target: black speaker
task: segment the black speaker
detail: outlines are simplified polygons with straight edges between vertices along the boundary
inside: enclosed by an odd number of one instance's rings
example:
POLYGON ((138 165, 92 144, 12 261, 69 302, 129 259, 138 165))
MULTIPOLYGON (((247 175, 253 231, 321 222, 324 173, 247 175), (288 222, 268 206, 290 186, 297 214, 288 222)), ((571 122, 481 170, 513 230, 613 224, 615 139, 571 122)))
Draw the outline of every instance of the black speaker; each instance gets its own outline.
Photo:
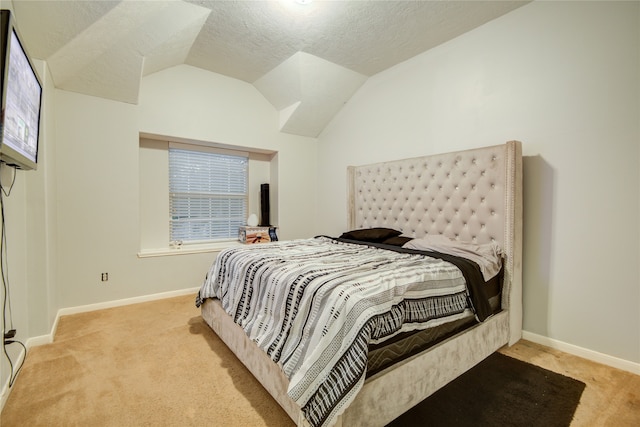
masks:
POLYGON ((260 185, 260 207, 261 211, 260 226, 270 226, 270 209, 269 186, 268 182, 260 185))

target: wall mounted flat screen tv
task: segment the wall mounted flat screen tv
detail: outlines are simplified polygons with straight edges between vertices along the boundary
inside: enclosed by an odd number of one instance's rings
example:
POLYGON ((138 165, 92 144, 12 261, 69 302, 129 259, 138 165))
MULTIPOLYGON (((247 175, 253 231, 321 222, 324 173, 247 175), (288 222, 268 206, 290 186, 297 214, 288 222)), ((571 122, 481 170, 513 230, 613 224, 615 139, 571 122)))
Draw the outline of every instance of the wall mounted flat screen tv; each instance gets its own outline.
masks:
POLYGON ((42 84, 29 57, 21 40, 12 15, 9 10, 0 10, 1 29, 0 38, 1 52, 0 61, 2 100, 0 115, 0 161, 12 166, 26 170, 35 169, 37 165, 42 95, 42 84))

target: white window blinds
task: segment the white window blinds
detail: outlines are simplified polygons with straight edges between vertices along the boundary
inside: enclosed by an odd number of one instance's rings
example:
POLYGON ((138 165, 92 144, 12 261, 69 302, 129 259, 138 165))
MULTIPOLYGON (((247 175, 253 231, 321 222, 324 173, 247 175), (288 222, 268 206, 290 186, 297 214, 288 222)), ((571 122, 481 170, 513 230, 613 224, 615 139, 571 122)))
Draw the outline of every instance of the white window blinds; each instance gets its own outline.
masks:
POLYGON ((197 243, 211 241, 237 239, 239 227, 245 224, 247 216, 247 191, 248 155, 241 155, 224 154, 204 148, 184 149, 172 144, 169 149, 170 220, 170 241, 181 241, 185 243, 197 243))

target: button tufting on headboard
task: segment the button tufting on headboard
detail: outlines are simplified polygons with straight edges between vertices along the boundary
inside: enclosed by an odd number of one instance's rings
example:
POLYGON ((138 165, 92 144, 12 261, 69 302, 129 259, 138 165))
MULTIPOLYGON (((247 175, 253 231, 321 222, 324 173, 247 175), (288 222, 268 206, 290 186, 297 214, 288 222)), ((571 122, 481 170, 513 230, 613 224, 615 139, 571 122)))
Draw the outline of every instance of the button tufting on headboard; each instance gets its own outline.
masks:
POLYGON ((429 233, 440 233, 456 239, 484 243, 492 241, 504 242, 504 206, 505 188, 504 184, 506 171, 505 146, 501 145, 481 149, 382 163, 355 168, 353 187, 355 196, 353 202, 353 228, 363 228, 393 225, 410 237, 420 237, 429 233))

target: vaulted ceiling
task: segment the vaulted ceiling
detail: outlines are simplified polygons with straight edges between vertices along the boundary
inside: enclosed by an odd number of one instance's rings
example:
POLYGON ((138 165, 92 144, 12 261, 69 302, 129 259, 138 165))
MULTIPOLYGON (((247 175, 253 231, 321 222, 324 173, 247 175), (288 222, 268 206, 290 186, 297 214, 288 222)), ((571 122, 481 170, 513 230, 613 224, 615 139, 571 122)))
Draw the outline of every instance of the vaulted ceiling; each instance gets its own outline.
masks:
POLYGON ((66 90, 136 104, 142 77, 179 64, 188 64, 253 84, 280 113, 280 127, 283 132, 315 137, 363 83, 371 76, 488 22, 525 4, 530 1, 354 1, 308 1, 132 0, 111 1, 101 0, 12 0, 18 27, 31 56, 46 61, 56 87, 66 90))

